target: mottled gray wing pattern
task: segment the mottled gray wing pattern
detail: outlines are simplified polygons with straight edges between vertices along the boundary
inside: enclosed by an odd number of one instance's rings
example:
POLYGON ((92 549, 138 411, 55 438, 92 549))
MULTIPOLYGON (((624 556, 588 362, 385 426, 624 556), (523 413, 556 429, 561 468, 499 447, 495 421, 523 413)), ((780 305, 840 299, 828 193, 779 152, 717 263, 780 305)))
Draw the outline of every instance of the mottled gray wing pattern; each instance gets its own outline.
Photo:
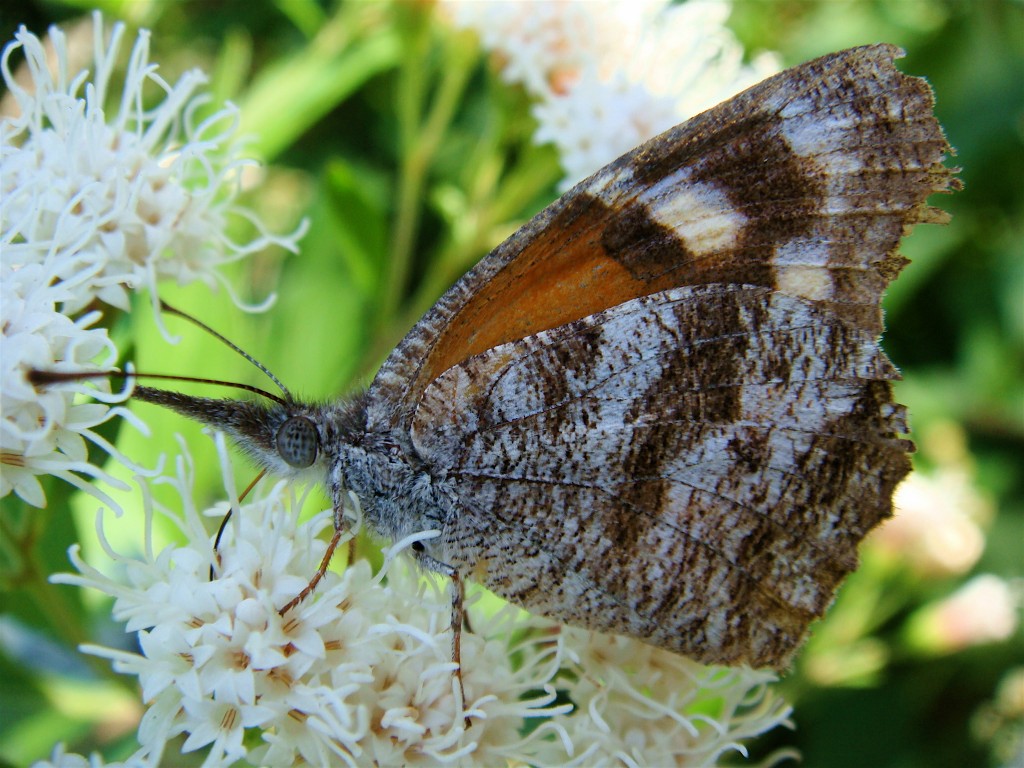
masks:
POLYGON ((890 512, 892 490, 909 468, 903 409, 892 403, 889 380, 899 378, 870 331, 850 328, 814 302, 755 286, 710 286, 673 289, 630 301, 563 326, 489 349, 449 369, 427 387, 413 417, 413 445, 432 473, 452 486, 463 511, 446 530, 446 556, 450 563, 516 604, 566 622, 633 635, 704 662, 785 666, 813 620, 825 611, 840 580, 857 565, 857 542, 890 512))

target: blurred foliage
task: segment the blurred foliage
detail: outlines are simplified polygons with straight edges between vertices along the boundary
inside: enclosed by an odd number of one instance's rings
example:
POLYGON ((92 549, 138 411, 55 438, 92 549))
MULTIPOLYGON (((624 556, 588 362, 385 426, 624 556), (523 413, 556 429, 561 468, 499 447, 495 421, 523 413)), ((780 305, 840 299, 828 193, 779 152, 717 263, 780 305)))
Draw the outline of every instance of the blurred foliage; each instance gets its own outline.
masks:
MULTIPOLYGON (((472 39, 432 23, 429 4, 287 0, 266 3, 117 0, 60 3, 35 1, 0 6, 0 29, 6 42, 21 22, 40 35, 52 22, 75 23, 89 7, 153 31, 153 57, 167 80, 196 65, 210 74, 213 94, 241 105, 252 151, 266 163, 249 203, 279 232, 308 216, 311 226, 298 257, 269 251, 230 269, 231 280, 245 300, 257 302, 274 292, 277 304, 265 314, 249 315, 201 287, 167 289, 162 298, 198 316, 259 357, 302 397, 323 398, 365 383, 392 345, 460 274, 552 198, 559 173, 553 150, 529 143, 533 127, 524 93, 503 86, 472 39)), ((920 228, 903 248, 914 261, 887 298, 887 351, 906 373, 898 394, 911 408, 916 436, 926 438, 917 465, 930 473, 949 471, 949 433, 963 444, 954 462, 993 511, 977 524, 987 533, 987 546, 970 572, 931 577, 866 547, 864 568, 852 577, 784 686, 795 707, 796 730, 775 732, 753 748, 756 756, 793 744, 810 766, 1009 766, 1024 722, 1024 707, 1003 706, 1024 664, 1021 629, 1008 641, 942 652, 910 641, 907 628, 928 604, 951 594, 974 573, 993 573, 1021 584, 1024 538, 1024 4, 994 0, 738 0, 730 24, 750 52, 778 50, 787 65, 848 46, 886 40, 908 49, 902 70, 928 77, 938 95, 937 111, 963 168, 964 192, 935 203, 953 213, 951 226, 920 228)), ((71 650, 86 638, 129 647, 103 606, 74 588, 49 586, 41 577, 68 568, 65 551, 77 539, 89 551, 95 507, 52 483, 47 511, 27 510, 4 498, 0 567, 3 584, 0 641, 0 763, 21 764, 48 754, 56 740, 83 754, 98 748, 109 760, 131 754, 140 706, 117 675, 71 650)), ((217 342, 172 318, 168 325, 186 340, 170 350, 155 328, 144 296, 135 312, 110 318, 112 333, 141 369, 205 375, 263 385, 258 372, 217 342)), ((136 406, 157 439, 121 430, 121 450, 150 465, 182 432, 197 454, 209 447, 195 426, 141 403, 136 406)), ((115 547, 138 548, 142 534, 130 515, 109 528, 115 547)), ((208 502, 218 496, 217 462, 198 458, 196 472, 208 502)))

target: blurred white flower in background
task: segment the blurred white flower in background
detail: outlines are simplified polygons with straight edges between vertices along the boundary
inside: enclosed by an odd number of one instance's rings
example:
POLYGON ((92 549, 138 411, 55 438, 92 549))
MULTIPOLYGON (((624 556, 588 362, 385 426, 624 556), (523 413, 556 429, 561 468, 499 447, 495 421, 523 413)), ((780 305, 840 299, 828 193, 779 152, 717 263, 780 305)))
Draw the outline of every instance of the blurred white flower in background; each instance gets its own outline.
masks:
POLYGON ((884 555, 892 563, 908 568, 921 577, 928 578, 965 574, 979 561, 985 546, 985 527, 991 524, 996 512, 991 502, 977 487, 973 462, 962 426, 948 420, 930 424, 928 430, 918 436, 922 454, 928 457, 933 466, 927 470, 915 470, 900 484, 894 495, 894 517, 874 531, 869 538, 873 550, 884 555))
POLYGON ((969 580, 948 597, 924 606, 911 619, 908 626, 908 635, 914 646, 931 653, 952 653, 974 646, 1004 641, 1010 638, 1018 628, 1021 603, 1021 583, 1014 584, 992 574, 981 574, 969 580))
POLYGON ((119 768, 126 764, 121 762, 105 762, 100 754, 93 754, 89 758, 73 753, 67 752, 64 744, 58 744, 54 748, 49 759, 37 761, 32 764, 31 768, 119 768))
POLYGON ((727 1, 711 0, 668 5, 664 0, 640 0, 636 2, 564 2, 553 0, 474 2, 470 0, 447 0, 442 4, 455 26, 475 30, 486 50, 494 53, 506 82, 520 84, 537 100, 533 112, 539 124, 534 141, 555 144, 566 176, 560 187, 565 190, 632 148, 779 70, 777 57, 761 54, 750 65, 744 64, 742 47, 724 24, 732 7, 727 1))
POLYGON ((923 576, 955 575, 967 572, 980 559, 986 539, 978 522, 991 514, 986 503, 973 486, 967 473, 954 468, 945 468, 933 474, 915 471, 898 487, 894 496, 895 515, 874 533, 872 540, 878 547, 923 576))

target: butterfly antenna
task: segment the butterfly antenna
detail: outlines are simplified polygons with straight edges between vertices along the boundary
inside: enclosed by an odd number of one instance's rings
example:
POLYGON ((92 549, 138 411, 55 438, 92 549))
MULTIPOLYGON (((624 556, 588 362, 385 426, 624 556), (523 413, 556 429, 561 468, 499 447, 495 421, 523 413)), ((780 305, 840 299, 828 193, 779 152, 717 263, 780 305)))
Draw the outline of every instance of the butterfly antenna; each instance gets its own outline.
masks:
MULTIPOLYGON (((133 371, 87 371, 61 372, 36 369, 30 369, 26 375, 27 380, 34 386, 44 387, 56 384, 77 382, 92 379, 110 378, 133 379, 152 379, 209 384, 243 390, 260 396, 284 406, 288 405, 289 401, 274 394, 253 386, 241 383, 201 377, 194 377, 170 374, 163 374, 133 371)), ((162 392, 165 390, 151 390, 155 392, 162 392)))
POLYGON ((260 370, 278 386, 288 400, 292 399, 291 393, 285 386, 267 367, 217 331, 191 315, 168 304, 161 299, 160 304, 162 310, 187 320, 211 335, 236 352, 260 370))

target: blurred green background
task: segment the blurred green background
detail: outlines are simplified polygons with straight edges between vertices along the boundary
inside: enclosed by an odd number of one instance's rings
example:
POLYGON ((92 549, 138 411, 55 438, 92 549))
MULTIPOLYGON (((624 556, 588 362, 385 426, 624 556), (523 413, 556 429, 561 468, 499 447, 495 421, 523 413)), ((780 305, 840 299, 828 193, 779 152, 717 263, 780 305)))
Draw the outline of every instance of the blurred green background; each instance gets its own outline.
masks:
MULTIPOLYGON (((919 228, 902 249, 914 261, 887 296, 887 351, 906 374, 898 395, 910 406, 921 475, 935 492, 923 505, 950 505, 984 536, 984 550, 967 565, 938 568, 920 564, 898 538, 867 543, 862 570, 854 575, 782 688, 794 706, 795 731, 781 730, 750 746, 756 758, 793 745, 809 766, 945 767, 1021 765, 1024 758, 1024 633, 991 642, 965 641, 949 629, 945 601, 978 574, 993 574, 1007 583, 1020 604, 1024 566, 1024 4, 994 0, 738 1, 728 23, 750 54, 777 50, 787 66, 852 45, 888 40, 907 49, 901 70, 928 78, 937 94, 937 111, 961 165, 965 191, 933 202, 954 214, 950 226, 919 228)), ((153 57, 167 81, 196 65, 211 75, 211 93, 240 104, 251 153, 264 162, 259 186, 244 199, 277 231, 291 231, 304 216, 312 224, 297 256, 268 251, 227 270, 243 299, 256 302, 275 292, 278 303, 266 314, 249 315, 202 287, 167 287, 162 298, 202 318, 259 358, 300 397, 324 398, 366 382, 389 349, 455 278, 554 197, 560 174, 553 149, 532 146, 528 96, 501 83, 471 35, 456 35, 432 18, 430 2, 184 2, 128 0, 100 3, 23 2, 0 5, 0 29, 6 42, 20 23, 41 36, 50 23, 73 24, 94 6, 113 19, 153 30, 153 57)), ((80 753, 97 749, 111 759, 132 753, 139 706, 130 684, 69 650, 88 636, 109 645, 128 644, 105 607, 74 588, 46 585, 45 574, 69 569, 65 552, 71 542, 90 538, 96 506, 51 483, 45 514, 4 499, 5 535, 0 650, 0 763, 18 765, 46 755, 60 739, 80 753)), ((138 297, 137 312, 109 315, 113 335, 141 369, 267 384, 257 372, 226 348, 172 317, 166 323, 185 340, 173 349, 158 335, 145 297, 138 297)), ((212 448, 197 428, 144 403, 134 406, 157 436, 146 439, 125 428, 118 445, 145 464, 160 451, 174 451, 173 432, 184 432, 197 455, 212 448)), ((199 459, 197 471, 206 503, 219 498, 216 462, 199 459)), ((139 547, 139 521, 124 519, 116 526, 115 546, 139 547)))

